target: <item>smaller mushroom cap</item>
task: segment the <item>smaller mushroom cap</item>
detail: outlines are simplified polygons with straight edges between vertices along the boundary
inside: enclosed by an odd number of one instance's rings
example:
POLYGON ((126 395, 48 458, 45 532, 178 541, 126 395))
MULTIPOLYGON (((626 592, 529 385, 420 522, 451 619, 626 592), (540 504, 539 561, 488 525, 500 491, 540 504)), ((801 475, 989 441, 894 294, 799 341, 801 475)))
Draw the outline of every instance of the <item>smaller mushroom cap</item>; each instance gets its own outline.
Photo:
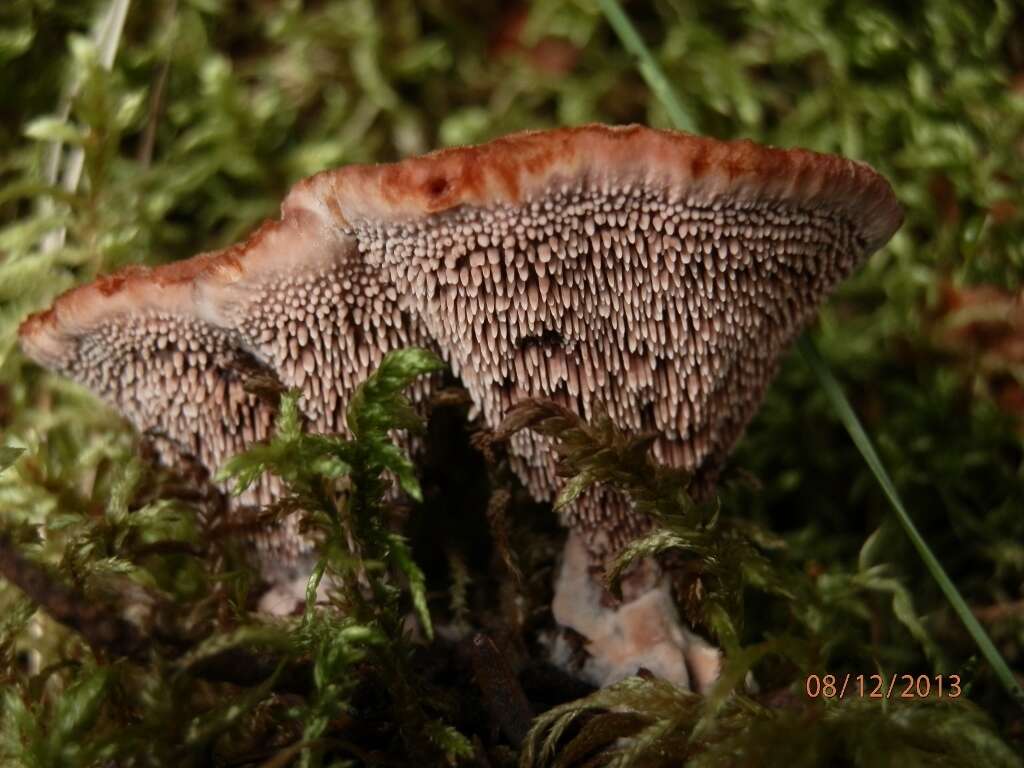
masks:
MULTIPOLYGON (((152 269, 131 267, 65 293, 46 311, 26 319, 19 331, 22 349, 30 358, 79 382, 124 413, 139 430, 152 435, 164 461, 171 464, 189 455, 212 471, 249 444, 269 437, 274 416, 272 407, 244 388, 245 378, 254 368, 303 394, 300 403, 314 431, 345 433, 344 410, 353 391, 392 349, 430 343, 414 320, 397 309, 397 291, 378 270, 366 268, 353 241, 314 212, 286 201, 280 221, 267 222, 242 244, 152 269)), ((259 544, 274 556, 290 560, 309 547, 290 517, 283 528, 259 544)), ((273 479, 263 478, 240 499, 242 504, 269 504, 282 491, 273 479)))

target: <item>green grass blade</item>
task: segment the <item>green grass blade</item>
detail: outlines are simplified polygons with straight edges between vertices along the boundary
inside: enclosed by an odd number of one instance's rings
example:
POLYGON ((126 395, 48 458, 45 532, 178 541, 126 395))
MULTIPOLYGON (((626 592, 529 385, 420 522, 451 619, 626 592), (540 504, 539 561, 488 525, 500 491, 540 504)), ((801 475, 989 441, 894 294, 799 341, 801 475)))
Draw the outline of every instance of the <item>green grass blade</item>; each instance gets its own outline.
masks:
POLYGON ((840 419, 889 501, 900 523, 931 574, 1005 688, 1018 702, 1024 705, 1024 690, 1016 680, 1009 667, 918 530, 902 502, 898 492, 844 392, 810 337, 803 335, 798 342, 798 347, 804 359, 817 377, 833 409, 840 419))
MULTIPOLYGON (((832 406, 853 440, 889 501, 899 521, 927 567, 1000 681, 1015 700, 1024 707, 1024 690, 1016 680, 1011 670, 917 529, 906 510, 892 481, 881 462, 870 440, 840 386, 810 338, 805 335, 797 342, 801 354, 818 378, 832 406)), ((677 129, 694 132, 695 124, 652 54, 616 0, 597 0, 602 11, 627 50, 636 58, 638 69, 668 113, 677 129)))
POLYGON ((598 0, 598 4, 623 44, 624 48, 634 57, 638 69, 667 112, 673 124, 677 129, 690 132, 696 132, 696 122, 683 105, 671 84, 647 47, 630 20, 616 0, 598 0))

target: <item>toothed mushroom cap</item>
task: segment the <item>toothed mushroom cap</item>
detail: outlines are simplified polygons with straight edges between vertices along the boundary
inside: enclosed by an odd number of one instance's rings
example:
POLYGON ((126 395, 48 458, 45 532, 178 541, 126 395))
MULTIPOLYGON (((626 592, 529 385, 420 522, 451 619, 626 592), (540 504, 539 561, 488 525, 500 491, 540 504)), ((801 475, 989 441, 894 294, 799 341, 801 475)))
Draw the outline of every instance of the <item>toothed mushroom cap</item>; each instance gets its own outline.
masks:
MULTIPOLYGON (((803 150, 779 150, 744 141, 727 142, 642 127, 588 126, 514 135, 476 147, 452 149, 390 165, 353 166, 315 176, 298 187, 294 196, 315 199, 372 264, 385 268, 494 426, 518 400, 538 396, 554 398, 589 417, 601 406, 624 428, 659 431, 654 450, 660 459, 711 478, 756 409, 782 350, 809 320, 829 290, 893 235, 903 215, 888 183, 865 164, 803 150)), ((600 490, 569 513, 595 554, 614 550, 644 527, 622 500, 600 490)), ((520 434, 513 445, 516 468, 537 498, 550 498, 558 488, 551 451, 533 435, 520 434)))
MULTIPOLYGON (((213 467, 249 439, 265 436, 270 416, 231 373, 236 357, 252 355, 289 386, 299 386, 315 430, 344 431, 341 412, 353 387, 395 346, 436 342, 493 426, 523 397, 551 397, 589 417, 601 406, 623 427, 661 433, 653 448, 658 458, 710 478, 753 415, 784 347, 805 324, 830 288, 891 237, 903 216, 887 182, 864 164, 802 150, 784 150, 643 128, 591 126, 512 135, 477 147, 448 150, 390 165, 350 166, 300 182, 284 202, 282 221, 266 225, 244 244, 164 268, 126 271, 71 292, 21 327, 23 348, 34 358, 83 382, 125 411, 141 429, 157 427, 213 467)), ((616 495, 600 488, 576 504, 568 519, 595 555, 613 551, 647 525, 616 495)), ((514 466, 537 499, 551 498, 559 487, 550 447, 530 433, 513 438, 514 466)))
MULTIPOLYGON (((194 457, 212 471, 254 441, 269 438, 274 414, 267 403, 244 389, 243 373, 258 368, 287 387, 301 390, 300 406, 314 431, 345 433, 344 410, 353 391, 391 349, 430 344, 414 319, 399 311, 396 290, 379 271, 364 264, 354 241, 312 211, 288 199, 280 221, 267 222, 242 244, 154 269, 131 267, 61 295, 50 309, 26 319, 19 332, 22 349, 30 358, 79 382, 122 411, 138 429, 161 438, 156 444, 166 462, 173 463, 183 455, 194 457)), ((298 534, 293 515, 269 538, 256 542, 268 555, 288 562, 304 552, 311 543, 298 534)), ((270 503, 282 490, 273 480, 263 479, 241 498, 242 504, 270 503)))

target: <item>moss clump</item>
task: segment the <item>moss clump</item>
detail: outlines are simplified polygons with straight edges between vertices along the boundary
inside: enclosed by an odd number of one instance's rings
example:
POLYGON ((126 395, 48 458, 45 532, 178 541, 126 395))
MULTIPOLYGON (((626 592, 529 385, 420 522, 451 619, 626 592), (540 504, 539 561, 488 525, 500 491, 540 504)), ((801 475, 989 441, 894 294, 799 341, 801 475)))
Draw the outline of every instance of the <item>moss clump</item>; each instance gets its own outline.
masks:
MULTIPOLYGON (((708 761, 778 753, 789 738, 819 762, 871 760, 856 748, 869 725, 906 764, 1000 764, 999 740, 1022 752, 1022 715, 994 680, 887 512, 883 498, 801 362, 788 360, 728 469, 715 507, 686 506, 682 479, 647 471, 643 443, 601 425, 574 425, 591 452, 566 453, 577 483, 611 479, 663 512, 668 529, 635 552, 662 551, 686 565, 683 604, 690 617, 732 649, 729 678, 738 690, 703 708, 682 694, 660 699, 657 683, 632 681, 625 705, 591 698, 536 662, 559 535, 551 514, 510 484, 498 444, 489 468, 467 447, 426 454, 422 504, 387 505, 382 517, 311 505, 305 496, 346 481, 336 442, 307 467, 256 449, 236 469, 274 468, 293 481, 330 546, 320 549, 341 584, 353 574, 336 534, 348 525, 369 548, 367 576, 382 593, 337 593, 352 611, 345 620, 321 611, 281 626, 251 616, 258 578, 243 558, 247 528, 223 525, 223 502, 199 471, 156 469, 139 438, 83 391, 26 363, 13 347, 16 324, 62 290, 122 264, 164 262, 230 243, 274 211, 288 185, 311 172, 348 162, 384 160, 522 129, 588 121, 668 123, 594 3, 543 0, 530 3, 337 0, 240 5, 212 0, 133 4, 112 69, 106 71, 88 33, 106 3, 8 0, 0 15, 0 466, 0 504, 7 560, 48 588, 35 612, 16 588, 1 586, 4 751, 37 765, 129 761, 255 764, 269 760, 458 760, 469 740, 493 765, 515 763, 520 740, 499 727, 458 636, 481 629, 494 639, 536 715, 549 710, 526 743, 584 763, 608 746, 587 717, 633 734, 638 765, 663 746, 708 761), (959 674, 973 703, 810 702, 800 691, 807 673, 870 674, 959 674), (70 192, 47 173, 54 140, 83 153, 82 182, 70 192), (65 628, 49 616, 114 631, 120 646, 65 628), (392 629, 411 612, 424 642, 392 629), (551 717, 584 711, 555 739, 551 717), (765 693, 755 698, 740 685, 749 668, 765 693), (429 701, 401 693, 405 684, 429 687, 429 701), (437 637, 425 643, 428 610, 437 637)), ((909 215, 902 231, 835 297, 814 333, 847 387, 918 525, 1015 670, 1024 666, 1024 493, 1020 362, 995 338, 1020 338, 1011 314, 978 319, 977 295, 1012 302, 1024 279, 1024 187, 1021 11, 1011 3, 935 0, 897 9, 852 2, 738 0, 727 7, 633 2, 627 8, 703 132, 838 152, 870 162, 891 180, 909 215)), ((432 409, 430 433, 462 434, 465 408, 454 396, 432 409)), ((391 452, 356 483, 365 512, 380 502, 373 472, 408 468, 391 452)), ((259 526, 289 510, 283 506, 245 523, 259 526)), ((284 433, 300 443, 308 438, 285 418, 284 433)))

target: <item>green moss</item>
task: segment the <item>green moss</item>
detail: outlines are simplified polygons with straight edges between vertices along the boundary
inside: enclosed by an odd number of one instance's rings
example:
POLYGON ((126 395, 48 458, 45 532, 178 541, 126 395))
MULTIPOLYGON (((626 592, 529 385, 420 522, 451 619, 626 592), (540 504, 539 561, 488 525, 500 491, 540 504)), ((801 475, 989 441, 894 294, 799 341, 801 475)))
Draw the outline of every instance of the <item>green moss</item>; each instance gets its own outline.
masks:
MULTIPOLYGON (((150 633, 177 631, 143 659, 107 654, 28 607, 16 589, 2 586, 3 749, 26 764, 92 764, 136 753, 139 763, 258 763, 278 753, 307 761, 455 760, 473 736, 494 765, 518 759, 488 730, 473 683, 435 657, 447 645, 397 642, 396 615, 508 633, 527 656, 537 657, 531 632, 544 624, 553 537, 549 515, 491 471, 498 551, 461 518, 445 553, 415 524, 409 546, 375 516, 382 467, 416 490, 414 469, 382 439, 378 417, 406 419, 394 389, 370 394, 359 458, 284 421, 277 441, 294 440, 317 457, 299 466, 271 444, 233 465, 238 472, 280 471, 305 496, 361 466, 358 540, 372 543, 381 592, 344 620, 320 610, 293 624, 271 625, 248 612, 256 578, 243 558, 245 532, 217 527, 221 501, 199 477, 155 469, 125 423, 78 388, 27 363, 13 346, 17 322, 65 289, 123 264, 165 262, 232 242, 276 209, 290 183, 327 166, 389 159, 522 129, 593 120, 669 124, 594 2, 534 0, 518 33, 505 3, 342 0, 243 4, 206 0, 133 4, 112 72, 102 68, 87 35, 105 3, 8 0, 0 11, 0 414, 0 490, 0 520, 15 549, 91 605, 135 606, 131 619, 150 633), (84 175, 74 193, 46 184, 47 143, 56 137, 84 150, 84 175), (258 680, 209 679, 231 653, 243 654, 258 680), (65 245, 42 251, 43 236, 65 227, 65 245), (410 681, 432 685, 428 702, 408 693, 410 681)), ((1017 292, 1024 281, 1022 16, 1013 3, 939 0, 891 8, 849 0, 691 4, 661 1, 626 4, 701 132, 839 152, 869 162, 890 178, 908 213, 905 228, 829 303, 814 333, 848 391, 923 533, 1016 670, 1024 669, 1024 534, 1021 420, 993 395, 1024 384, 1019 364, 980 365, 981 347, 943 344, 948 292, 983 285, 1017 292)), ((591 424, 591 438, 623 448, 605 468, 577 464, 578 486, 599 476, 620 483, 678 524, 638 548, 670 549, 687 563, 701 599, 683 602, 689 616, 735 650, 729 679, 738 685, 750 668, 764 691, 796 696, 797 706, 779 709, 738 689, 707 711, 687 696, 635 681, 622 690, 628 713, 595 699, 546 714, 528 744, 558 744, 568 762, 607 747, 648 765, 650 750, 671 748, 711 764, 730 755, 790 755, 779 744, 802 745, 810 764, 870 764, 880 750, 908 765, 1012 764, 1000 742, 1022 748, 1022 721, 888 515, 883 498, 804 366, 788 359, 726 473, 718 503, 707 511, 684 504, 683 477, 635 474, 647 462, 640 444, 591 424), (931 702, 885 707, 875 702, 810 703, 800 695, 806 674, 961 674, 971 704, 931 702), (589 714, 551 742, 552 718, 584 708, 589 714), (613 734, 646 734, 628 747, 608 741, 613 734)), ((456 514, 441 490, 427 488, 417 515, 456 514)), ((344 546, 321 550, 344 579, 344 546)), ((342 519, 318 505, 328 540, 342 519)), ((457 514, 487 516, 486 500, 457 514)))

